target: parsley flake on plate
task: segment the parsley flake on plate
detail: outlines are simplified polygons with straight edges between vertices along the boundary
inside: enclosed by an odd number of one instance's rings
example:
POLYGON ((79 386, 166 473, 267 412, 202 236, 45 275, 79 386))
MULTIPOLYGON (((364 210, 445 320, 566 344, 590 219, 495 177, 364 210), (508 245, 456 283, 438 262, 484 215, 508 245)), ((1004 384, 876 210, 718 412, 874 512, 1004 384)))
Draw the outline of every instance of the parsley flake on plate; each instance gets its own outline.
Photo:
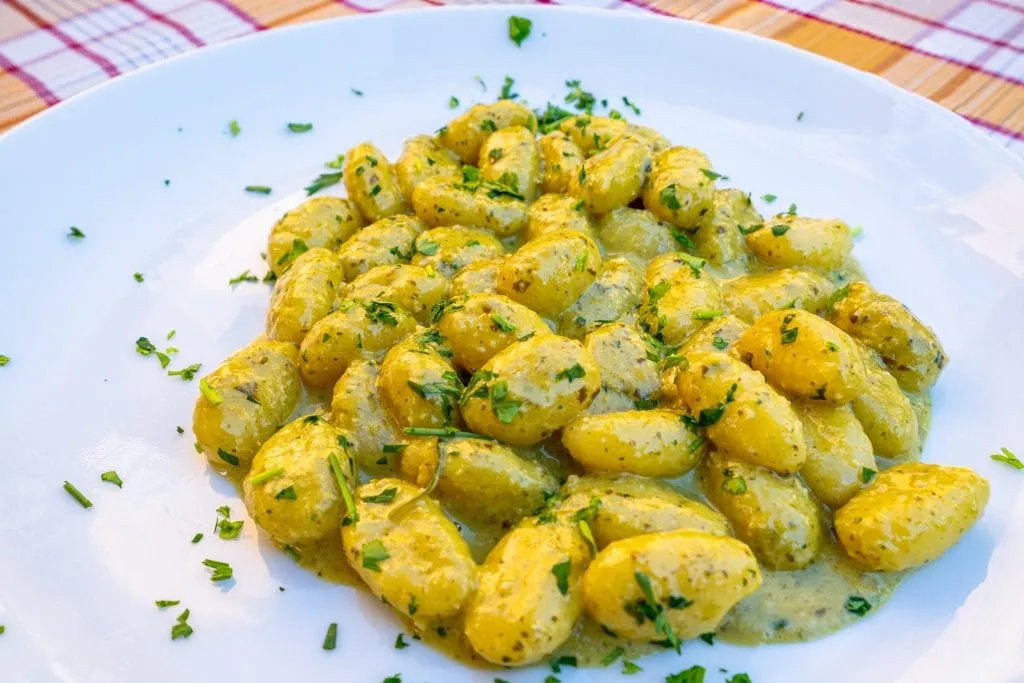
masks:
POLYGON ((528 38, 532 30, 532 22, 530 19, 514 15, 509 17, 508 22, 508 28, 509 38, 520 48, 522 43, 528 38))
POLYGON ((119 476, 116 471, 112 470, 102 473, 100 476, 101 480, 107 482, 111 483, 115 485, 119 488, 122 488, 123 482, 119 476))

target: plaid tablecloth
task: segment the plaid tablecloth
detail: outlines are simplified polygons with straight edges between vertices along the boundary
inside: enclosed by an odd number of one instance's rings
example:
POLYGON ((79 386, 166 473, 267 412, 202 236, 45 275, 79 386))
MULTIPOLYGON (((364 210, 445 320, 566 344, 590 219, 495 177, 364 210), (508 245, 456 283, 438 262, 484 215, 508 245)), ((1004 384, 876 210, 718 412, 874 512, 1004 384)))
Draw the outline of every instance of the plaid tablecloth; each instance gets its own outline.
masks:
MULTIPOLYGON (((1024 0, 537 0, 547 2, 676 16, 731 27, 785 42, 881 76, 959 113, 1016 153, 1024 154, 1024 0)), ((459 4, 473 0, 0 0, 0 131, 76 93, 144 65, 206 45, 274 27, 335 16, 443 4, 459 4)))

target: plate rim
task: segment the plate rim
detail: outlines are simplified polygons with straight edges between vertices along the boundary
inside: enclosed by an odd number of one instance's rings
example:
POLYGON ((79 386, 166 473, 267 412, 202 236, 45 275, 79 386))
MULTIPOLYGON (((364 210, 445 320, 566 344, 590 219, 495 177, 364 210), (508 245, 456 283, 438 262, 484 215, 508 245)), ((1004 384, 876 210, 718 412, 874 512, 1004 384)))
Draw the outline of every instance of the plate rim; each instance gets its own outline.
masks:
POLYGON ((628 22, 678 24, 689 30, 732 35, 736 39, 759 45, 765 49, 799 53, 800 58, 812 60, 845 76, 856 78, 869 87, 889 93, 921 110, 937 116, 945 127, 977 148, 986 149, 1009 164, 1017 173, 1024 174, 1024 158, 1014 153, 958 114, 918 93, 901 87, 876 74, 858 69, 850 65, 769 37, 746 32, 739 29, 666 14, 644 7, 644 14, 617 9, 567 6, 551 4, 484 4, 480 5, 445 5, 393 10, 369 10, 360 14, 340 16, 254 31, 249 34, 214 43, 148 64, 86 89, 41 111, 0 134, 0 145, 16 136, 30 135, 34 127, 48 123, 54 112, 62 112, 88 98, 100 96, 108 90, 145 77, 151 70, 227 49, 252 41, 269 40, 271 36, 301 31, 326 30, 338 22, 385 22, 434 15, 440 12, 455 14, 495 14, 510 15, 517 12, 525 14, 576 14, 618 18, 628 22))

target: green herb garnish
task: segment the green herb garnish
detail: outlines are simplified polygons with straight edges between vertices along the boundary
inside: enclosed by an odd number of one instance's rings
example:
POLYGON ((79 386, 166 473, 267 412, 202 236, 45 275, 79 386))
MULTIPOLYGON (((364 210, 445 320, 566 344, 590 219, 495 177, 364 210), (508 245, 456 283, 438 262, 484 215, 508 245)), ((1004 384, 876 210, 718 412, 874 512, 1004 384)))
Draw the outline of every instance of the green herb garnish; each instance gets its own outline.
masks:
POLYGON ((362 566, 365 568, 375 572, 381 572, 380 563, 385 561, 391 557, 388 551, 380 540, 374 540, 364 544, 362 548, 362 566))
POLYGON ((111 483, 115 485, 119 488, 122 488, 123 482, 117 473, 113 470, 102 473, 100 476, 101 480, 107 482, 111 483))
POLYGON ((552 566, 551 573, 556 577, 557 587, 562 595, 566 595, 568 591, 569 587, 568 581, 572 565, 571 560, 566 560, 552 566))
POLYGON ((329 651, 333 651, 336 647, 337 641, 338 625, 337 623, 330 623, 322 644, 322 649, 329 651))
POLYGON ((508 27, 509 37, 519 48, 530 34, 532 29, 532 20, 522 17, 513 15, 508 18, 508 27))
POLYGON ((864 616, 871 610, 872 606, 865 598, 858 596, 850 596, 846 601, 844 606, 847 611, 860 617, 864 616))
POLYGON ((1024 463, 1015 454, 1005 447, 1001 447, 1000 453, 991 455, 991 459, 1011 466, 1018 470, 1024 470, 1024 463))
POLYGON ((287 125, 288 130, 295 133, 302 133, 310 131, 313 127, 313 123, 295 123, 289 122, 287 125))
POLYGON ((209 559, 205 559, 202 564, 207 567, 213 570, 210 578, 212 582, 218 582, 228 580, 233 578, 233 570, 229 564, 224 562, 209 559))
POLYGON ((317 178, 304 188, 308 197, 327 187, 337 184, 342 180, 343 173, 339 171, 334 173, 326 173, 320 174, 317 178))
POLYGON ((74 485, 67 481, 65 481, 63 485, 64 490, 76 500, 82 507, 87 509, 93 506, 92 502, 79 491, 74 485))

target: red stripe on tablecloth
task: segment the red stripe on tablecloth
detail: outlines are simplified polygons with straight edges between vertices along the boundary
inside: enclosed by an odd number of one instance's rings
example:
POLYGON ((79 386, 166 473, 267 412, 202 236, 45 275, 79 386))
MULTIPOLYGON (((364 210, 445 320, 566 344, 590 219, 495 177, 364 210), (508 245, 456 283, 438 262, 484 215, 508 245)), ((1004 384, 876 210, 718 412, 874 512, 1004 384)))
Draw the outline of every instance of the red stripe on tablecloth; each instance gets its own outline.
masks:
POLYGON ((92 61, 111 77, 115 77, 121 73, 113 63, 101 55, 94 52, 43 18, 27 7, 19 0, 4 0, 11 6, 39 28, 52 34, 64 43, 68 48, 92 61))
POLYGON ((772 0, 751 0, 780 11, 811 20, 816 21, 896 46, 914 53, 950 63, 971 71, 984 74, 993 78, 1018 85, 1024 86, 1024 81, 1009 75, 996 72, 974 64, 965 62, 952 57, 935 54, 906 43, 886 38, 866 30, 847 25, 821 17, 809 12, 789 8, 772 0))
POLYGON ((982 128, 999 133, 1015 140, 1024 140, 1024 131, 1016 131, 997 124, 995 124, 980 118, 962 114, 958 114, 963 118, 969 122, 982 128))
POLYGON ((38 79, 28 72, 23 70, 16 64, 8 59, 0 52, 0 70, 4 71, 19 79, 37 95, 48 107, 58 103, 60 99, 38 79))
POLYGON ((1007 9, 1020 13, 1024 14, 1024 8, 1017 6, 1007 2, 1003 2, 999 0, 982 0, 991 5, 1007 9))
POLYGON ((870 7, 898 16, 910 19, 929 26, 963 36, 986 42, 997 47, 1005 48, 1018 53, 1024 53, 1024 48, 1017 47, 1004 39, 997 39, 962 29, 894 7, 868 0, 843 0, 852 4, 870 7))
POLYGON ((210 0, 220 6, 244 22, 248 24, 256 30, 264 30, 269 27, 260 22, 228 0, 210 0))
POLYGON ((122 3, 132 7, 151 19, 168 27, 176 31, 185 39, 197 47, 201 47, 206 44, 188 28, 180 22, 150 8, 139 0, 120 0, 122 3))

